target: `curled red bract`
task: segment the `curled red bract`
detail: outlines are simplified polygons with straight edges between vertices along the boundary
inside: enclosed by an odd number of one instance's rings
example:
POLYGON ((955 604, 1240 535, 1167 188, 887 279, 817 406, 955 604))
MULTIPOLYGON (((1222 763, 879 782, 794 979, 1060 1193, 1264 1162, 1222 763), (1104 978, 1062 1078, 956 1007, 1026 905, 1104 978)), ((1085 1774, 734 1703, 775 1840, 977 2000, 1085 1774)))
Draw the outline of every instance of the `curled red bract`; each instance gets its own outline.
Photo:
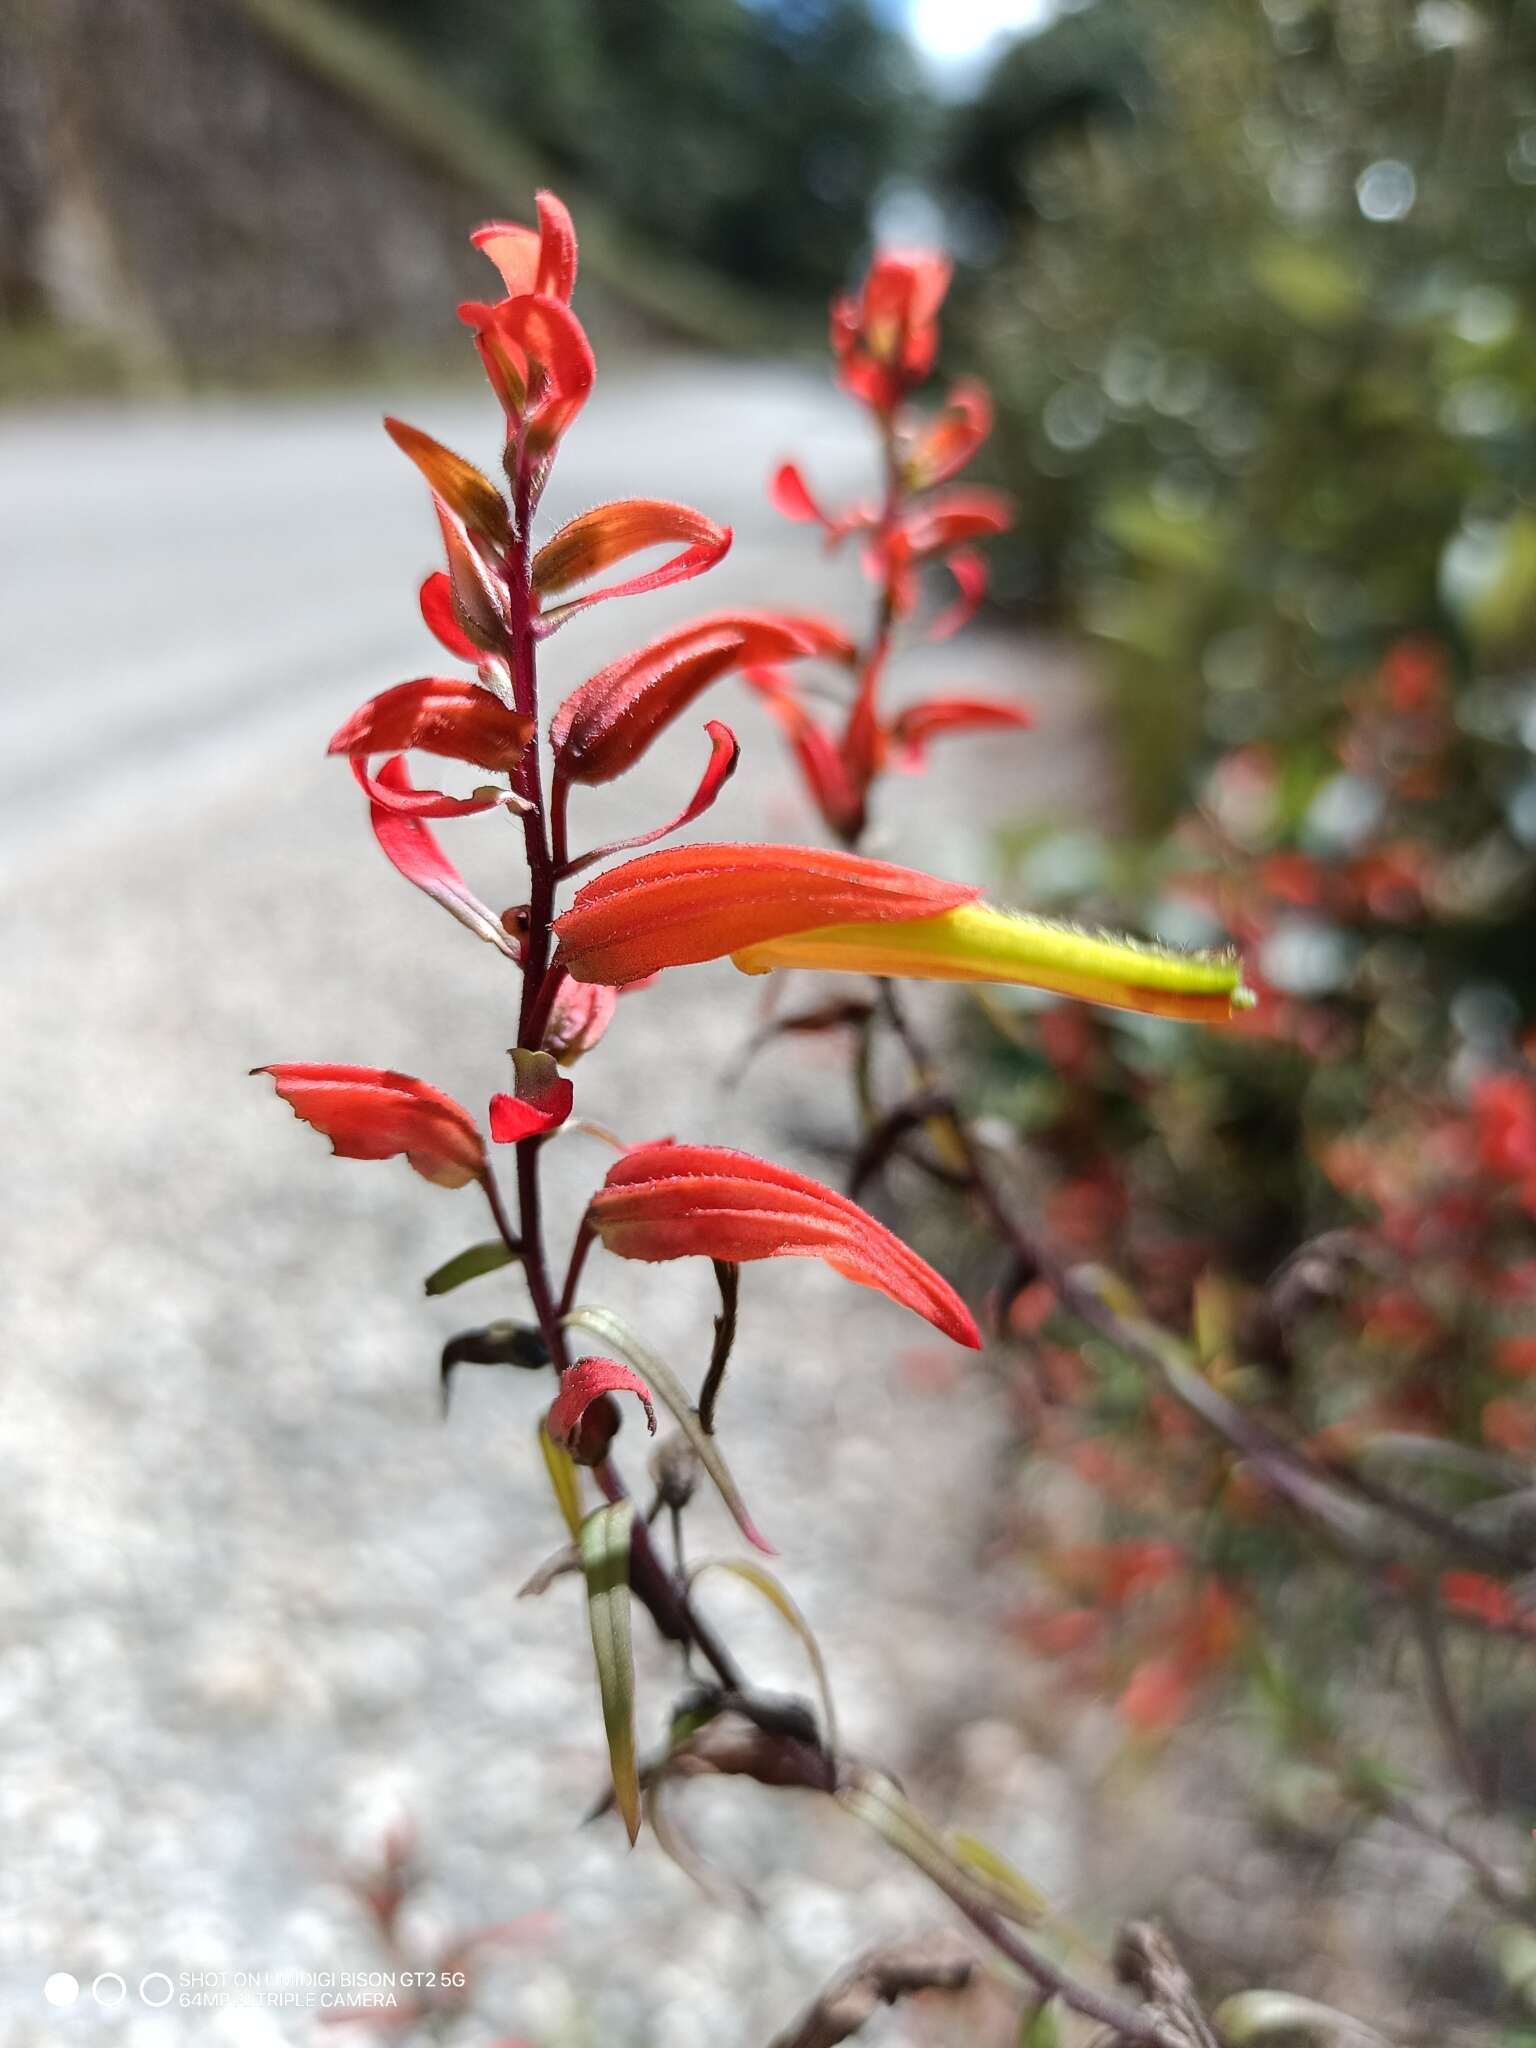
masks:
POLYGON ((459 1103, 423 1081, 395 1071, 332 1064, 286 1063, 252 1069, 253 1074, 270 1074, 278 1092, 298 1116, 331 1140, 333 1151, 340 1157, 372 1160, 404 1154, 415 1171, 438 1186, 457 1187, 485 1175, 486 1159, 478 1128, 459 1103))
POLYGON ((783 1256, 818 1257, 849 1279, 883 1293, 921 1315, 959 1343, 975 1348, 981 1343, 973 1318, 953 1289, 926 1262, 848 1198, 796 1172, 727 1148, 661 1142, 636 1146, 612 1167, 588 1209, 589 1221, 609 1251, 625 1257, 654 1262, 695 1255, 733 1263, 783 1256))

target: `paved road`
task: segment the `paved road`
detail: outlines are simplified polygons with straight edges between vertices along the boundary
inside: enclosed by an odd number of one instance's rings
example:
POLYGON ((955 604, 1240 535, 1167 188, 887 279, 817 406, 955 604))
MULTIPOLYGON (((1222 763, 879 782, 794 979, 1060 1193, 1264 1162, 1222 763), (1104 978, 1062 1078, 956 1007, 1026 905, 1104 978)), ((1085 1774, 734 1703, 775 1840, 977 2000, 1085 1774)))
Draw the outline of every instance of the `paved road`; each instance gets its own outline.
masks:
MULTIPOLYGON (((553 1932, 487 1986, 487 2013, 542 2042, 677 2047, 764 2039, 861 1938, 921 1910, 914 1893, 832 1819, 742 1788, 697 1788, 689 1824, 763 1899, 758 1923, 706 1908, 649 1844, 628 1856, 611 1828, 574 1828, 604 1768, 583 1620, 571 1585, 520 1606, 514 1588, 555 1538, 529 1436, 539 1395, 514 1375, 472 1378, 446 1428, 436 1418, 433 1357, 448 1331, 516 1303, 502 1279, 428 1305, 420 1276, 484 1228, 473 1194, 430 1190, 402 1166, 338 1164, 244 1073, 269 1058, 360 1059, 422 1072, 476 1105, 500 1082, 514 993, 505 964, 395 880, 369 842, 349 778, 319 750, 357 700, 431 663, 412 593, 434 550, 425 493, 376 428, 376 406, 347 399, 0 420, 0 897, 9 1150, 0 1186, 0 1736, 0 2009, 8 2042, 189 2040, 187 2013, 150 2014, 131 1994, 144 1971, 376 1967, 335 1867, 397 1807, 421 1826, 430 1867, 422 1933, 550 1906, 553 1932), (124 1973, 133 2014, 51 2013, 39 1989, 50 1971, 124 1973)), ((899 1311, 802 1261, 753 1271, 725 1422, 740 1475, 828 1649, 850 1739, 900 1766, 943 1757, 950 1799, 1048 1880, 1070 1875, 1063 1781, 989 1717, 1003 1682, 974 1569, 996 1407, 983 1375, 899 1311)), ((737 526, 736 551, 710 585, 595 612, 551 650, 554 688, 686 611, 741 601, 800 606, 858 600, 845 570, 767 512, 760 487, 774 458, 797 447, 832 494, 863 481, 858 424, 813 379, 660 359, 605 383, 561 461, 551 512, 634 491, 686 497, 737 526)), ((803 1163, 844 1127, 836 1065, 814 1053, 777 1054, 723 1097, 716 1077, 741 1043, 756 993, 726 968, 679 975, 635 1004, 578 1080, 581 1108, 630 1132, 724 1136, 803 1163)), ((1092 740, 1063 671, 984 634, 926 662, 926 680, 1028 690, 1041 702, 1043 733, 897 791, 892 842, 957 873, 984 857, 986 811, 1092 799, 1092 740)), ((598 1265, 591 1277, 687 1370, 696 1365, 708 1273, 598 1265)), ((730 694, 748 758, 709 826, 718 835, 809 831, 770 732, 730 694)), ((607 823, 648 823, 693 782, 702 742, 685 728, 615 792, 607 823)), ((463 865, 493 902, 515 901, 521 882, 498 819, 448 828, 463 865)), ((461 393, 420 393, 397 409, 490 463, 492 411, 461 393)), ((212 2047, 308 2041, 317 2031, 291 2013, 227 2009, 196 2035, 212 2047)), ((804 1683, 772 1617, 731 1613, 767 1682, 804 1683)), ((578 1140, 559 1149, 555 1213, 568 1223, 601 1163, 578 1140)), ((659 1730, 673 1674, 649 1642, 641 1648, 642 1727, 659 1730)))

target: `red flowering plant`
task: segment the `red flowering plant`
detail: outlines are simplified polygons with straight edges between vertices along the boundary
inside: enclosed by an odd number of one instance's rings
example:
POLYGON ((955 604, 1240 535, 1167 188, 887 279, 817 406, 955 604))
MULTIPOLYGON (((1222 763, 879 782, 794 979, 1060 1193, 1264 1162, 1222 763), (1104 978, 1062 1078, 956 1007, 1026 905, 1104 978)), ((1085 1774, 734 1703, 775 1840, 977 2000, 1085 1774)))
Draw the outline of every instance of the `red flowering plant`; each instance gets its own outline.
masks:
MULTIPOLYGON (((810 1257, 913 1310, 962 1347, 980 1343, 974 1319, 951 1285, 853 1200, 800 1174, 730 1149, 657 1139, 625 1144, 560 1255, 548 1241, 541 1198, 543 1148, 574 1115, 586 1078, 571 1075, 622 1013, 619 998, 675 968, 728 957, 749 974, 802 963, 893 976, 1015 981, 1149 1010, 1219 1019, 1245 998, 1235 955, 1179 955, 992 909, 976 888, 838 850, 730 842, 653 847, 718 802, 739 759, 735 735, 713 719, 702 779, 676 817, 632 838, 576 849, 570 841, 569 793, 618 778, 716 681, 738 672, 787 707, 799 663, 857 659, 838 628, 794 613, 715 613, 674 629, 576 685, 546 718, 538 674, 545 645, 584 607, 695 578, 727 551, 730 530, 690 507, 638 497, 596 507, 545 537, 536 533, 541 494, 593 386, 594 356, 572 307, 577 242, 564 206, 541 194, 536 228, 496 222, 473 237, 501 275, 505 295, 460 309, 503 414, 505 489, 418 428, 385 424, 429 485, 445 561, 420 587, 423 621, 459 670, 398 683, 359 708, 330 741, 364 790, 373 835, 392 866, 498 953, 521 982, 511 1073, 482 1120, 425 1081, 387 1069, 286 1062, 257 1069, 342 1158, 405 1160, 436 1186, 480 1189, 497 1231, 430 1276, 432 1294, 515 1263, 532 1302, 532 1323, 506 1319, 460 1334, 443 1350, 443 1388, 466 1362, 550 1372, 555 1382, 537 1436, 569 1542, 530 1582, 534 1590, 568 1570, 584 1574, 616 1806, 633 1840, 643 1804, 675 1773, 736 1772, 832 1794, 928 1873, 980 1933, 1045 1989, 1138 2042, 1172 2039, 1145 1978, 1141 2004, 1069 1977, 1024 1934, 1040 1903, 993 1855, 952 1850, 916 1817, 890 1778, 839 1753, 827 1698, 819 1713, 754 1693, 731 1651, 699 1612, 680 1550, 664 1559, 651 1525, 664 1506, 676 1522, 703 1477, 718 1490, 751 1545, 767 1550, 720 1451, 720 1389, 736 1326, 740 1265, 772 1257, 810 1257), (711 1259, 722 1302, 697 1395, 608 1308, 578 1299, 587 1253, 596 1243, 623 1260, 711 1259), (683 1652, 690 1683, 666 1750, 642 1768, 636 1754, 630 1629, 633 1603, 683 1652), (523 860, 515 907, 497 914, 467 883, 432 828, 499 811, 520 824, 523 860), (653 1462, 654 1502, 643 1512, 616 1461, 621 1394, 654 1432, 659 1405, 677 1426, 653 1462), (473 770, 456 792, 412 779, 410 752, 473 770), (669 550, 660 566, 629 574, 620 566, 657 547, 669 550), (515 1193, 504 1194, 496 1155, 508 1147, 515 1193)), ((867 524, 866 552, 883 580, 882 639, 859 666, 855 703, 838 759, 859 803, 887 757, 953 725, 1018 721, 1009 708, 930 704, 888 721, 877 699, 885 633, 909 610, 922 565, 946 558, 969 602, 979 583, 964 544, 1003 516, 996 500, 934 491, 959 468, 985 421, 980 396, 965 393, 913 439, 901 400, 931 363, 943 267, 924 259, 878 264, 862 299, 837 314, 843 376, 881 420, 892 476, 887 508, 867 524)), ((732 1566, 803 1630, 790 1598, 756 1560, 732 1566)))
MULTIPOLYGON (((1446 1048, 1422 1028, 1448 926, 1469 930, 1521 896, 1530 866, 1466 793, 1509 781, 1466 757, 1445 648, 1405 638, 1356 686, 1310 755, 1233 749, 1160 860, 1162 921, 1187 934, 1233 933, 1252 967, 1257 1005, 1236 1005, 1186 979, 1155 992, 1127 967, 1121 991, 1074 986, 1074 949, 1099 942, 1045 921, 1037 990, 1092 999, 1021 1016, 984 1001, 989 1026, 970 1032, 967 1087, 950 1081, 887 978, 866 1001, 824 1002, 764 1032, 852 1028, 864 1128, 849 1182, 855 1193, 899 1164, 962 1198, 1000 1247, 990 1305, 1024 1444, 1074 1476, 1078 1534, 1068 1540, 1041 1509, 1022 1518, 1036 1585, 1014 1617, 1022 1641, 1061 1658, 1068 1680, 1110 1692, 1135 1737, 1164 1736, 1211 1684, 1241 1673, 1308 1758, 1333 1763, 1349 1796, 1461 1854, 1466 1845, 1353 1746, 1296 1619, 1302 1583, 1325 1612, 1341 1613, 1337 1576, 1300 1576, 1321 1557, 1347 1565, 1346 1605, 1357 1644, 1413 1632, 1424 1663, 1423 1699, 1458 1780, 1481 1800, 1488 1790, 1461 1729, 1459 1637, 1536 1638, 1535 1549, 1519 1513, 1535 1448, 1536 1294, 1529 1232, 1536 1205, 1536 1049, 1446 1048), (1223 1030, 1160 1042, 1115 1029, 1114 1008, 1220 1022, 1223 1030), (911 1082, 882 1104, 870 1083, 883 1041, 899 1046, 911 1082), (1189 1156, 1214 1092, 1243 1106, 1189 1156), (1082 1493, 1100 1503, 1101 1540, 1082 1542, 1082 1493)), ((861 294, 833 307, 832 340, 840 384, 868 411, 885 481, 878 500, 828 510, 792 462, 772 477, 772 502, 837 547, 856 537, 877 595, 842 723, 824 722, 799 679, 768 663, 748 672, 789 741, 808 795, 838 843, 861 843, 878 777, 943 732, 1028 725, 1021 705, 964 698, 888 708, 893 652, 921 603, 920 571, 945 568, 959 594, 926 629, 941 638, 962 624, 986 587, 977 541, 1007 525, 1007 500, 950 487, 988 431, 986 392, 963 383, 926 419, 912 401, 933 367, 947 270, 935 257, 882 257, 861 294)), ((1472 1881, 1501 1911, 1536 1926, 1527 1887, 1471 1856, 1472 1881)), ((876 965, 828 942, 794 947, 796 965, 876 965)))

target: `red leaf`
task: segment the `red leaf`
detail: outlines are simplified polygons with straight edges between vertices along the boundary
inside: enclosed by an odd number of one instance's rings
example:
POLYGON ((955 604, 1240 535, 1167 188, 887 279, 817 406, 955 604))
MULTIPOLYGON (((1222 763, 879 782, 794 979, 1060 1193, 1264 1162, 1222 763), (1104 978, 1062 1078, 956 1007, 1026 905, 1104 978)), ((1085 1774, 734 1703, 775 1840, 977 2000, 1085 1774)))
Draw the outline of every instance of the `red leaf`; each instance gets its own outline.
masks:
POLYGON ((689 579, 715 566, 729 549, 733 533, 688 506, 665 501, 625 500, 597 507, 565 525, 539 551, 533 562, 533 582, 542 596, 561 591, 638 551, 675 541, 691 543, 682 552, 650 572, 588 593, 544 612, 543 623, 546 632, 588 606, 612 598, 641 594, 689 579))
POLYGON ((736 1263, 781 1256, 817 1256, 848 1278, 913 1309, 959 1343, 978 1349, 980 1340, 972 1317, 952 1288, 931 1267, 848 1198, 800 1174, 732 1150, 661 1142, 634 1147, 611 1169, 588 1209, 591 1223, 610 1252, 649 1262, 696 1255, 736 1263))
POLYGON ((398 1072, 342 1065, 286 1063, 251 1070, 272 1075, 277 1091, 298 1117, 327 1136, 337 1157, 380 1160, 403 1152, 414 1169, 434 1184, 455 1188, 484 1175, 487 1162, 478 1129, 462 1106, 426 1083, 398 1072))
POLYGON ((961 549, 949 556, 946 565, 957 586, 958 598, 934 618, 928 632, 929 641, 941 642, 952 637, 966 625, 976 613, 987 589, 988 573, 984 561, 973 550, 961 549))
POLYGON ((486 652, 499 653, 507 643, 507 591, 503 580, 478 549, 465 524, 442 499, 433 499, 447 557, 450 598, 455 620, 468 641, 486 652))
POLYGON ((734 773, 739 760, 740 748, 733 731, 719 721, 707 721, 705 729, 711 740, 710 759, 695 791, 685 808, 673 819, 650 830, 606 845, 568 864, 562 872, 569 875, 613 854, 649 845, 686 826, 712 806, 724 785, 734 773))
POLYGON ((1014 501, 1004 493, 979 487, 967 487, 943 492, 916 508, 904 524, 913 554, 920 559, 935 555, 968 541, 1005 532, 1014 520, 1014 501))
POLYGON ((905 751, 909 765, 918 765, 924 758, 928 742, 946 733, 999 729, 1028 729, 1033 723, 1032 715, 1025 707, 994 699, 956 696, 930 698, 905 708, 896 716, 891 728, 892 739, 905 751))
POLYGON ((637 1395, 645 1409, 649 1433, 655 1435, 657 1423, 649 1388, 641 1377, 621 1362, 599 1357, 589 1357, 574 1362, 561 1376, 559 1391, 545 1418, 549 1434, 556 1445, 568 1445, 575 1437, 583 1416, 593 1402, 608 1394, 625 1392, 637 1395))
POLYGON ((460 624, 455 609, 452 582, 445 571, 433 571, 420 587, 419 599, 422 616, 429 629, 447 651, 472 664, 478 664, 482 653, 469 638, 460 624))
POLYGON ((515 1049, 511 1052, 515 1073, 514 1094, 494 1094, 490 1106, 490 1132, 494 1142, 506 1144, 548 1134, 564 1122, 570 1114, 573 1100, 573 1084, 561 1074, 550 1052, 515 1049))
POLYGON ((580 685, 558 709, 549 729, 558 773, 570 781, 595 785, 612 779, 634 764, 656 738, 710 683, 732 670, 756 663, 840 651, 848 645, 844 636, 818 620, 758 613, 721 613, 694 620, 613 663, 580 685))
POLYGON ((539 223, 537 230, 522 224, 494 221, 474 229, 470 241, 496 265, 512 297, 538 293, 569 303, 577 276, 577 246, 573 224, 566 208, 554 194, 540 190, 536 200, 539 223))
POLYGON ((485 788, 466 798, 455 798, 441 791, 416 789, 411 782, 402 756, 393 756, 376 779, 369 774, 362 757, 351 758, 352 773, 373 804, 384 811, 408 818, 443 820, 481 814, 490 809, 522 802, 501 788, 485 788), (400 764, 396 773, 388 772, 396 764, 400 764))
POLYGON ((834 530, 834 523, 815 500, 796 464, 786 461, 774 473, 769 486, 770 503, 785 518, 795 522, 820 524, 830 531, 834 530))
POLYGON ((383 423, 392 440, 416 465, 431 486, 434 496, 447 506, 464 525, 499 549, 506 546, 510 538, 510 516, 503 496, 477 468, 422 431, 388 415, 383 423))
POLYGON ((980 890, 841 851, 797 846, 705 843, 641 856, 588 882, 556 923, 560 961, 577 980, 623 984, 667 967, 720 958, 751 944, 825 926, 934 916, 977 898, 980 890))
MULTIPOLYGON (((397 800, 417 793, 440 807, 457 802, 432 792, 414 792, 405 758, 395 755, 383 765, 375 782, 368 778, 361 762, 353 762, 354 773, 370 794, 370 819, 379 847, 397 870, 474 933, 514 960, 520 953, 494 913, 474 895, 422 819, 422 813, 406 812, 378 799, 374 791, 397 800)), ((455 815, 451 810, 434 810, 428 815, 455 815)), ((485 807, 472 799, 476 809, 485 807)))
POLYGON ((329 742, 328 753, 354 756, 404 752, 413 748, 505 773, 515 768, 532 735, 534 721, 507 708, 495 695, 477 684, 459 679, 421 678, 395 686, 364 704, 346 721, 329 742))
POLYGON ((831 830, 840 838, 853 839, 859 835, 864 819, 863 798, 830 731, 808 711, 788 681, 770 669, 754 669, 745 678, 758 693, 788 741, 807 790, 831 830))

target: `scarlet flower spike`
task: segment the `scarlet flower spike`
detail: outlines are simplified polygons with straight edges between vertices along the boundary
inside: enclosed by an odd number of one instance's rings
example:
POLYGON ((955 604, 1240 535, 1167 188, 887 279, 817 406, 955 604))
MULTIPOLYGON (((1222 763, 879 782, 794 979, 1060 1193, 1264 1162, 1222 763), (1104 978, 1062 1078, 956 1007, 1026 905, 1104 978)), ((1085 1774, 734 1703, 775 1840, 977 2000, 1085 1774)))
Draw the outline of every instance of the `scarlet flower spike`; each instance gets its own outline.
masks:
POLYGON ((831 342, 839 361, 839 380, 844 388, 884 416, 891 414, 909 392, 926 379, 934 364, 938 341, 937 314, 949 287, 951 266, 946 258, 932 251, 892 251, 880 253, 870 267, 860 297, 835 300, 831 318, 831 342))
POLYGON ((708 721, 705 728, 711 742, 710 758, 700 782, 686 807, 673 819, 646 832, 608 844, 567 864, 562 872, 569 876, 618 852, 630 851, 652 844, 689 824, 710 808, 738 765, 740 748, 733 732, 720 721, 708 721))
POLYGON ((429 630, 447 651, 470 664, 478 664, 482 652, 468 636, 459 622, 451 580, 446 572, 439 570, 431 573, 420 586, 419 601, 422 617, 429 630))
POLYGON ((466 680, 427 677, 400 684, 361 705, 331 738, 327 752, 355 757, 419 750, 501 772, 514 770, 533 734, 533 720, 505 706, 493 693, 466 680))
POLYGON ((557 710, 549 731, 558 775, 569 781, 596 785, 613 779, 635 763, 655 739, 710 684, 729 672, 749 665, 824 653, 844 660, 852 649, 846 637, 820 620, 758 613, 714 614, 675 629, 648 646, 619 659, 578 687, 557 710))
MULTIPOLYGON (((394 756, 383 765, 376 780, 368 778, 361 762, 353 762, 353 771, 370 795, 370 820, 376 840, 390 863, 411 883, 438 902, 471 931, 511 959, 519 959, 519 950, 494 913, 473 894, 418 812, 414 814, 394 806, 413 795, 430 797, 440 806, 456 802, 428 792, 414 792, 404 756, 394 756), (379 800, 381 796, 395 800, 388 803, 379 800)), ((454 815, 439 809, 426 815, 454 815)), ((470 799, 477 809, 487 805, 470 799)), ((501 793, 494 793, 489 801, 496 802, 501 793)))
POLYGON ((393 1071, 341 1065, 287 1063, 251 1069, 253 1074, 270 1074, 278 1092, 298 1117, 330 1139, 337 1157, 374 1160, 404 1154, 415 1171, 438 1186, 458 1187, 485 1176, 486 1158, 479 1131, 466 1111, 451 1098, 421 1080, 393 1071))
POLYGON ((643 855, 588 882, 556 923, 560 962, 576 980, 623 984, 665 968, 725 957, 741 948, 812 928, 856 920, 925 918, 976 898, 979 890, 840 851, 796 846, 706 843, 643 855))
POLYGON ((491 1098, 489 1120, 491 1137, 495 1143, 514 1144, 535 1136, 546 1136, 567 1120, 573 1104, 573 1084, 560 1073, 556 1060, 548 1050, 511 1049, 515 1073, 514 1093, 498 1093, 491 1098))
POLYGON ((644 549, 679 541, 687 543, 683 551, 653 570, 542 611, 540 632, 548 633, 591 604, 613 598, 642 594, 698 576, 718 564, 731 545, 732 533, 686 505, 654 500, 625 500, 597 507, 563 526, 536 554, 532 567, 533 582, 541 600, 581 582, 614 563, 644 549))
POLYGON ((635 1146, 611 1168, 589 1206, 588 1221, 608 1250, 620 1256, 652 1262, 697 1255, 733 1264, 781 1256, 816 1256, 850 1279, 914 1310, 960 1344, 978 1349, 980 1340, 974 1321, 954 1290, 913 1251, 846 1197, 805 1176, 731 1149, 660 1142, 635 1146))

